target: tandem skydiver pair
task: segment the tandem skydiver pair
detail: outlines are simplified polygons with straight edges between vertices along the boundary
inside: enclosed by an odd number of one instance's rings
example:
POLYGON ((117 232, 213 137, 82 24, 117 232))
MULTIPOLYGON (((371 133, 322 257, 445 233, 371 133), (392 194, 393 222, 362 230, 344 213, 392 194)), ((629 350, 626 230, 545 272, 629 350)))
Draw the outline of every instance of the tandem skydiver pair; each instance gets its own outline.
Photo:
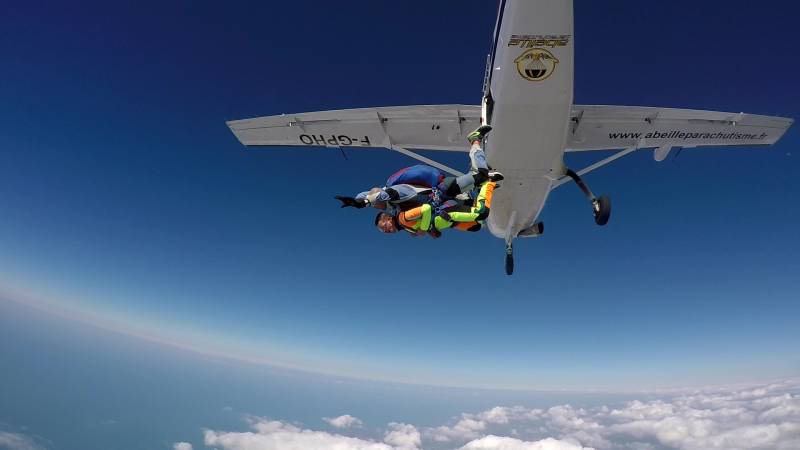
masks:
POLYGON ((394 233, 401 229, 415 236, 429 235, 435 238, 441 237, 441 230, 452 228, 464 231, 477 231, 481 229, 481 224, 489 215, 493 192, 503 175, 489 169, 482 145, 483 140, 492 127, 483 125, 468 135, 467 139, 471 144, 469 173, 457 177, 447 176, 439 169, 426 165, 417 165, 402 169, 389 177, 384 188, 376 187, 352 197, 335 196, 342 202, 341 207, 363 208, 370 205, 380 210, 375 219, 375 224, 383 233, 394 233))

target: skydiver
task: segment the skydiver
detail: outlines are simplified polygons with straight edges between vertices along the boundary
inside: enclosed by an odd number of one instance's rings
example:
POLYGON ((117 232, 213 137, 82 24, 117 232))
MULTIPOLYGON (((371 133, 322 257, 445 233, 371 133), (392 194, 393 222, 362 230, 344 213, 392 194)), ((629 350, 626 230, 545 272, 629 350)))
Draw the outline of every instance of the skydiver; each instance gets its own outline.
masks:
POLYGON ((404 230, 415 236, 421 236, 427 234, 434 238, 440 237, 442 230, 449 228, 473 232, 481 230, 481 222, 488 218, 496 182, 491 180, 483 183, 472 206, 455 205, 448 208, 441 207, 436 209, 429 203, 404 211, 398 211, 393 214, 381 212, 376 216, 375 224, 383 233, 395 233, 400 230, 404 230))
POLYGON ((470 160, 470 173, 457 177, 445 177, 441 171, 430 166, 419 165, 404 169, 391 176, 385 187, 381 188, 376 187, 352 197, 336 196, 342 203, 341 207, 363 208, 369 205, 393 215, 400 211, 411 209, 430 202, 435 206, 448 200, 454 199, 461 194, 467 193, 475 186, 480 186, 488 180, 498 181, 504 179, 501 173, 489 170, 481 143, 492 127, 488 125, 482 125, 468 135, 467 139, 471 145, 469 154, 470 160), (416 180, 412 183, 403 183, 395 184, 392 180, 416 180))

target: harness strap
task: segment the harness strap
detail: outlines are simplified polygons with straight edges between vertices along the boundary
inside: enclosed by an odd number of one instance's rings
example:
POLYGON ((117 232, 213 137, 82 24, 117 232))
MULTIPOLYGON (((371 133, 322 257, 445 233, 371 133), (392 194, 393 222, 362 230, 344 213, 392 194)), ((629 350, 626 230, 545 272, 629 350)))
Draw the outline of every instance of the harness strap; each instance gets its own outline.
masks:
POLYGON ((447 200, 436 207, 434 211, 434 215, 438 215, 447 210, 459 205, 459 204, 460 203, 455 200, 447 200))

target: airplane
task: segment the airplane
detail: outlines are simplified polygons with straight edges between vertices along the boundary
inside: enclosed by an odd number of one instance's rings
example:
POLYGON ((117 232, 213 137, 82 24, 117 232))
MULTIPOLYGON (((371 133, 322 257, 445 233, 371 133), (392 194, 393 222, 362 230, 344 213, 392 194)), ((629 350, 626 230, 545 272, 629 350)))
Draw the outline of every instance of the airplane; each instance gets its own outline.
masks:
POLYGON ((652 107, 573 104, 573 0, 501 0, 495 26, 492 49, 487 59, 481 105, 426 105, 348 109, 277 115, 226 122, 230 129, 244 146, 365 147, 384 148, 396 151, 455 175, 462 173, 414 152, 420 150, 468 152, 467 134, 483 123, 493 127, 483 144, 489 165, 506 177, 495 192, 490 214, 486 222, 491 233, 505 242, 505 269, 509 276, 514 270, 513 239, 540 236, 544 225, 537 221, 551 190, 573 180, 589 200, 596 224, 605 225, 610 218, 611 204, 607 196, 596 197, 583 180, 582 176, 637 150, 652 149, 655 161, 664 161, 673 149, 713 146, 760 146, 775 144, 793 123, 793 119, 750 114, 652 107), (565 152, 619 150, 613 154, 579 170, 572 170, 564 165, 565 152))

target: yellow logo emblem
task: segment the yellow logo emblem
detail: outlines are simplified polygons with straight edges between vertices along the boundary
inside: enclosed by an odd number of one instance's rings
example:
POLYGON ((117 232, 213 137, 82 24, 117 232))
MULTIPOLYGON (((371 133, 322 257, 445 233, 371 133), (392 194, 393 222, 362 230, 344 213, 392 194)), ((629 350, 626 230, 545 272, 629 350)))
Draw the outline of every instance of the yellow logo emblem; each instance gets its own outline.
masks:
POLYGON ((525 79, 531 81, 540 81, 550 77, 559 61, 550 51, 542 48, 533 48, 526 51, 514 60, 519 74, 525 79))

